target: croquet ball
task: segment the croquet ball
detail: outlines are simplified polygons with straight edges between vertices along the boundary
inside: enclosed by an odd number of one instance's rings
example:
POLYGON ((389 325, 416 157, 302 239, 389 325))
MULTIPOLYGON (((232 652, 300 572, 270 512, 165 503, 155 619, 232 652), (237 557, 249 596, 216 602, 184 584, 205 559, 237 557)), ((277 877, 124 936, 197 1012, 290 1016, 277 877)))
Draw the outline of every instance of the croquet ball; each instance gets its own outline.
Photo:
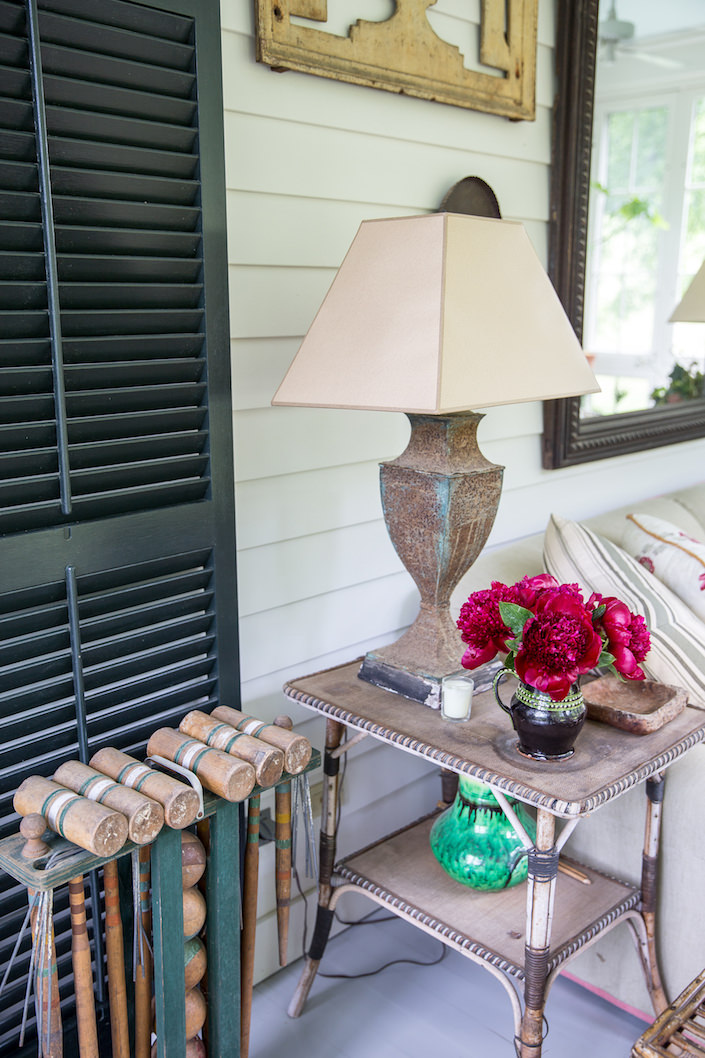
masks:
POLYGON ((195 834, 189 831, 183 831, 181 835, 182 845, 181 853, 182 873, 182 885, 184 889, 194 886, 202 876, 205 870, 207 857, 204 846, 195 834))
POLYGON ((193 937, 185 941, 184 948, 184 958, 185 988, 189 989, 195 986, 202 978, 205 972, 207 963, 206 951, 203 942, 197 937, 193 937))
POLYGON ((184 940, 193 937, 203 928, 206 917, 206 902, 203 896, 197 888, 192 888, 183 890, 184 940))
POLYGON ((187 1040, 196 1035, 200 1030, 205 1022, 207 1010, 205 998, 197 986, 185 992, 185 1001, 186 1035, 187 1040))
POLYGON ((186 1058, 206 1058, 206 1050, 205 1045, 202 1039, 197 1037, 187 1040, 186 1047, 186 1058))

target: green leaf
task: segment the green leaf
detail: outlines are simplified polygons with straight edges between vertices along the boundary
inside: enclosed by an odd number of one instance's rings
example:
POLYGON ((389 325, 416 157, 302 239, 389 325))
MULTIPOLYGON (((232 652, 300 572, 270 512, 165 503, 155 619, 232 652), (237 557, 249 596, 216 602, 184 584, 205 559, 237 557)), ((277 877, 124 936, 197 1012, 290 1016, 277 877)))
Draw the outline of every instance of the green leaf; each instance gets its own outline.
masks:
POLYGON ((612 666, 615 660, 615 656, 608 651, 607 650, 603 650, 600 655, 597 662, 597 667, 608 666, 612 666))
POLYGON ((511 631, 516 640, 520 644, 522 637, 524 627, 527 621, 534 616, 532 612, 526 608, 514 603, 503 601, 499 603, 499 609, 500 615, 504 623, 511 631))

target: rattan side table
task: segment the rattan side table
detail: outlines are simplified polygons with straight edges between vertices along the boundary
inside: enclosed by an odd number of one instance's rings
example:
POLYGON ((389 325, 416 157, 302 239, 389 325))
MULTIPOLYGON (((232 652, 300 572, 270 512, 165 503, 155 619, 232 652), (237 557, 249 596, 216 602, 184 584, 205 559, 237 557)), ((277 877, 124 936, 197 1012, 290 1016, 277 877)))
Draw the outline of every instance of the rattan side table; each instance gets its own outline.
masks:
POLYGON ((358 679, 360 660, 287 682, 285 695, 327 717, 317 919, 311 945, 289 1013, 294 1018, 302 1011, 326 946, 336 904, 345 891, 362 890, 373 900, 440 939, 494 974, 506 988, 512 1005, 517 1052, 520 1058, 541 1058, 545 1001, 554 979, 567 962, 599 934, 626 921, 637 944, 655 1013, 667 1008, 654 947, 660 821, 665 768, 705 738, 705 713, 689 707, 658 731, 641 737, 589 720, 580 735, 574 756, 567 761, 543 763, 519 755, 514 733, 489 692, 474 696, 470 722, 460 725, 443 721, 438 712, 358 679), (448 878, 430 851, 428 836, 433 817, 419 821, 336 864, 336 828, 340 756, 367 735, 488 783, 528 850, 528 883, 498 894, 472 891, 448 878), (587 883, 558 872, 561 850, 580 819, 642 782, 646 790, 646 818, 641 884, 638 888, 581 864, 578 869, 587 883), (537 809, 537 834, 535 844, 526 834, 507 801, 509 795, 537 809), (346 727, 355 733, 352 739, 341 741, 346 727))

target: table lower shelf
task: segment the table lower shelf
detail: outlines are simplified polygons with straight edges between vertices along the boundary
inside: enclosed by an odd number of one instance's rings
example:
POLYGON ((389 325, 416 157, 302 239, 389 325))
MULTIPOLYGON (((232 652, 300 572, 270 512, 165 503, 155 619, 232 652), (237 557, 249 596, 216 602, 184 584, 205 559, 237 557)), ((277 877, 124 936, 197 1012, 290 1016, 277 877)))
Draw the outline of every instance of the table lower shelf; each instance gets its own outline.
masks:
MULTIPOLYGON (((334 874, 337 884, 353 884, 393 910, 459 950, 470 953, 519 978, 524 978, 527 883, 496 892, 479 892, 457 883, 444 872, 430 850, 429 834, 434 814, 368 848, 348 857, 336 865, 334 874)), ((548 969, 549 973, 599 934, 611 927, 639 906, 640 893, 637 888, 580 864, 579 869, 589 880, 589 884, 558 873, 548 969)))

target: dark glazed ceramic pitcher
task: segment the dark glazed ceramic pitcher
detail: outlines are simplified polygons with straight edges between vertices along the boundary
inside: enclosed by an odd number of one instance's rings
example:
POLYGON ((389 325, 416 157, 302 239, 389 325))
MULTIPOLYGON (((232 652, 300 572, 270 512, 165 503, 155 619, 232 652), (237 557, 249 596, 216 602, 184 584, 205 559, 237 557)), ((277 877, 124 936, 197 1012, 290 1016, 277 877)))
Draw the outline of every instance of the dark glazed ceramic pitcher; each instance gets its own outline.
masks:
POLYGON ((502 702, 499 693, 499 682, 503 676, 510 674, 507 669, 501 669, 495 677, 493 684, 494 695, 499 705, 510 717, 518 737, 520 752, 538 760, 560 760, 570 757, 574 751, 574 744, 587 716, 582 693, 576 683, 563 701, 554 701, 547 692, 540 691, 520 681, 511 699, 509 707, 502 702))

